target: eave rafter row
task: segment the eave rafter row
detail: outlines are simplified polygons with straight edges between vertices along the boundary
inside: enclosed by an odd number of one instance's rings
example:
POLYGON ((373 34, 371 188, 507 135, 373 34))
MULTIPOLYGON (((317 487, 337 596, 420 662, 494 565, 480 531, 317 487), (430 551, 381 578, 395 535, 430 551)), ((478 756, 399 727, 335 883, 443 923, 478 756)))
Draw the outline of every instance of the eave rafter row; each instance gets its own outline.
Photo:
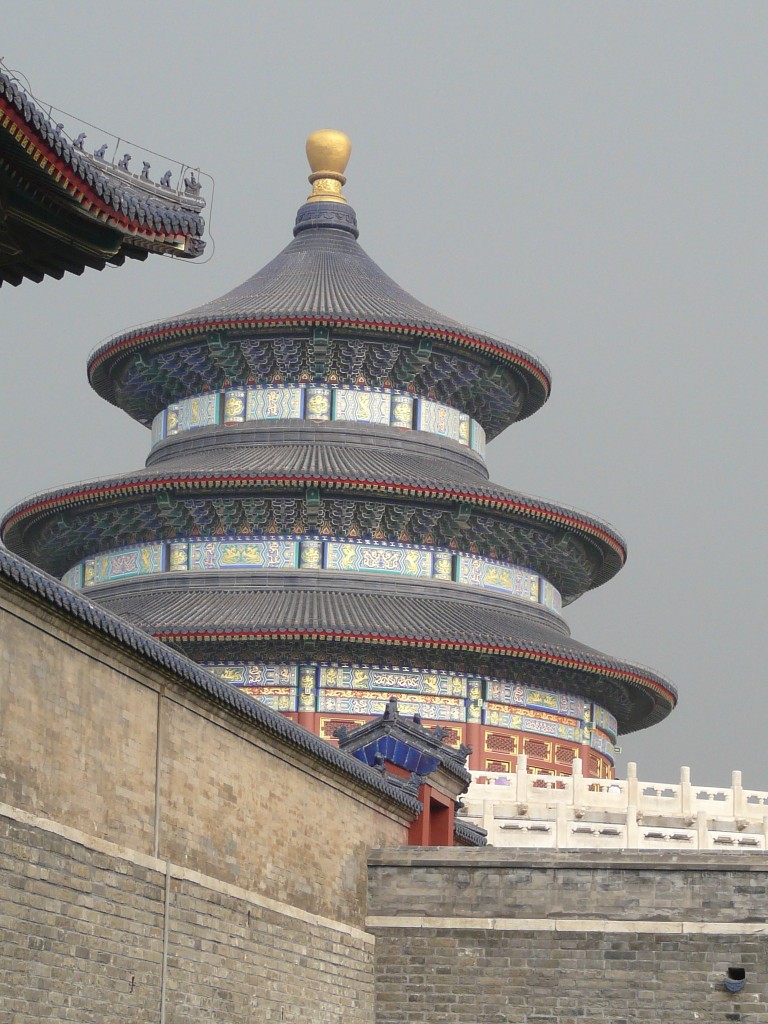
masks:
POLYGON ((529 660, 589 673, 624 682, 651 692, 670 708, 677 704, 677 696, 653 678, 638 671, 614 668, 581 660, 514 646, 444 639, 432 640, 427 638, 374 633, 356 634, 347 630, 303 630, 285 628, 274 629, 191 631, 172 631, 153 633, 156 638, 168 643, 221 641, 226 642, 237 639, 277 640, 292 639, 326 642, 346 642, 467 652, 529 660))
POLYGON ((291 327, 316 327, 341 328, 392 334, 405 334, 448 342, 491 356, 497 360, 533 376, 548 398, 552 383, 547 372, 533 360, 493 342, 454 332, 410 325, 406 323, 389 323, 318 316, 304 317, 251 318, 204 321, 186 325, 175 325, 131 333, 103 346, 92 355, 88 365, 89 379, 93 382, 96 373, 104 362, 124 352, 136 351, 167 339, 188 337, 207 331, 249 329, 257 328, 268 329, 291 327))
POLYGON ((462 490, 395 483, 379 480, 318 477, 314 476, 198 475, 186 477, 155 478, 150 480, 118 482, 105 486, 93 487, 31 501, 15 510, 6 520, 3 527, 4 534, 22 520, 30 520, 49 511, 82 506, 97 501, 136 496, 167 490, 202 491, 217 489, 234 490, 253 487, 282 489, 314 487, 330 488, 334 490, 395 495, 405 497, 465 502, 474 506, 513 514, 559 527, 574 529, 609 546, 623 563, 626 558, 626 549, 615 536, 595 524, 574 515, 549 510, 527 502, 462 490))

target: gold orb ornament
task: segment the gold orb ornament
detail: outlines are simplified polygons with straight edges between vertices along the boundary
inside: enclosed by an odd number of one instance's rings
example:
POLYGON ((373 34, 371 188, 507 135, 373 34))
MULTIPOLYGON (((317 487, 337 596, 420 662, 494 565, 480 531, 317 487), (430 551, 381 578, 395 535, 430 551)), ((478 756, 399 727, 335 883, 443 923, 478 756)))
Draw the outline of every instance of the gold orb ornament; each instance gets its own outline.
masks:
POLYGON ((351 143, 349 137, 341 131, 330 129, 322 129, 311 133, 306 142, 306 153, 312 173, 308 179, 314 188, 307 202, 334 202, 347 203, 340 190, 346 182, 344 174, 351 152, 351 143))

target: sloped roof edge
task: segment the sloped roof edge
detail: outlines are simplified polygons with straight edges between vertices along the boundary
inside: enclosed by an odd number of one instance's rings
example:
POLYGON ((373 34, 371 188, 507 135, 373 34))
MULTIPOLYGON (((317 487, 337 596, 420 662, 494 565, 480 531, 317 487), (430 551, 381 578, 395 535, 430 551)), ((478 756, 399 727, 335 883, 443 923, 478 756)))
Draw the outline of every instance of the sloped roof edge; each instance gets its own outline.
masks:
POLYGON ((17 587, 53 606, 131 652, 138 655, 171 674, 192 690, 319 761, 400 806, 415 816, 421 812, 423 806, 417 799, 389 783, 370 768, 271 709, 239 693, 235 687, 222 682, 196 664, 82 596, 71 591, 62 584, 0 546, 0 575, 17 587))

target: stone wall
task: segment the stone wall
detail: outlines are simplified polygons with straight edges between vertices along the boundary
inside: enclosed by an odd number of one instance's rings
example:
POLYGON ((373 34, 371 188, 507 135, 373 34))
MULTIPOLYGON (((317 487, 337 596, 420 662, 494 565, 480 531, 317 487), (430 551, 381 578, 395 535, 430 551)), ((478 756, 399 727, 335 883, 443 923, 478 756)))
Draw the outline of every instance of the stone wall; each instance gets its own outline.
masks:
POLYGON ((703 1021, 768 1022, 768 866, 760 853, 632 853, 522 851, 487 849, 375 851, 369 859, 369 930, 376 935, 377 1024, 559 1024, 703 1021), (728 994, 721 983, 729 966, 745 967, 748 981, 741 994, 728 994))
POLYGON ((367 852, 372 845, 405 845, 412 814, 377 778, 372 786, 337 761, 346 757, 328 746, 330 761, 313 752, 319 741, 281 719, 279 729, 293 729, 293 739, 257 726, 229 705, 198 692, 184 676, 138 656, 101 629, 90 628, 61 609, 11 586, 0 574, 0 1003, 12 1020, 144 1021, 263 1021, 369 1024, 373 1018, 372 938, 364 932, 367 852))
POLYGON ((373 939, 359 929, 314 915, 207 876, 139 854, 0 806, 0 1003, 2 1020, 72 1020, 102 1024, 161 1022, 304 1022, 370 1024, 373 1018, 373 939))

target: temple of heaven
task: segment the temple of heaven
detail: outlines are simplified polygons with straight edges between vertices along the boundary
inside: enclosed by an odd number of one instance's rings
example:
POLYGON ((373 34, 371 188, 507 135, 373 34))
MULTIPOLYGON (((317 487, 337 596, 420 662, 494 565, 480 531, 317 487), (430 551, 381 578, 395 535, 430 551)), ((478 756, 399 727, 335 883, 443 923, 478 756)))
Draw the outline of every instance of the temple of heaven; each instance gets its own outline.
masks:
POLYGON ((597 651, 571 638, 561 608, 611 578, 625 562, 625 544, 611 526, 578 512, 490 483, 484 460, 485 443, 544 404, 551 388, 548 369, 530 354, 442 315, 405 292, 359 247, 356 215, 341 192, 351 144, 343 133, 324 129, 307 140, 312 193, 297 215, 291 243, 260 271, 229 293, 176 317, 117 336, 93 352, 87 371, 97 393, 152 430, 151 450, 144 470, 52 491, 19 503, 2 521, 6 546, 258 699, 331 741, 340 725, 351 729, 382 713, 391 695, 405 712, 444 729, 450 745, 471 744, 470 769, 511 772, 524 752, 530 770, 567 775, 576 756, 589 777, 612 777, 616 737, 660 722, 676 704, 675 690, 662 676, 597 651))

